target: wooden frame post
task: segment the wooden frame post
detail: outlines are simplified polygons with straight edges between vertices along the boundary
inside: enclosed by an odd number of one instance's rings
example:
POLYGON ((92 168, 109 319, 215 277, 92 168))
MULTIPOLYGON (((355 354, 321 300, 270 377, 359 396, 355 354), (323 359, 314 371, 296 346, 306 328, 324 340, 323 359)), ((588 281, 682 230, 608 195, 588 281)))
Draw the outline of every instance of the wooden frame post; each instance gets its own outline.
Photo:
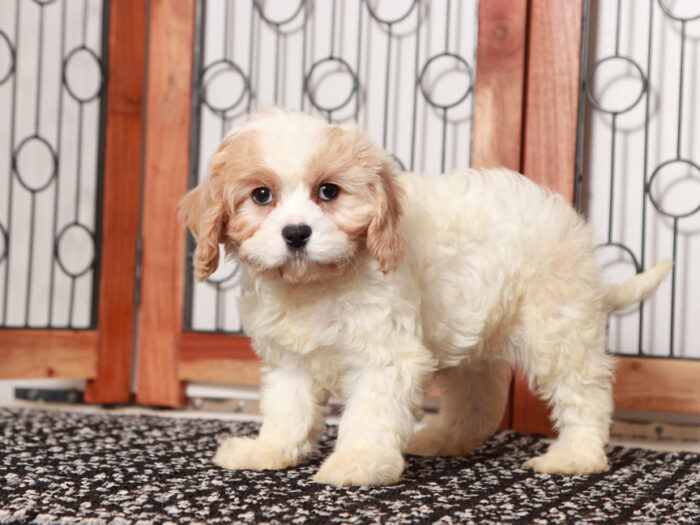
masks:
MULTIPOLYGON (((479 30, 477 48, 477 71, 474 95, 473 143, 472 162, 473 167, 495 167, 504 166, 517 171, 521 171, 526 44, 527 0, 482 0, 479 4, 479 30)), ((512 428, 513 404, 511 387, 510 397, 500 428, 512 428)))
POLYGON ((135 313, 134 303, 138 233, 139 199, 141 168, 143 69, 145 55, 146 5, 140 0, 110 2, 109 50, 105 150, 103 217, 102 234, 105 241, 102 246, 96 375, 88 383, 84 394, 86 401, 97 403, 125 403, 131 399, 131 390, 135 313))
MULTIPOLYGON (((523 173, 529 178, 562 194, 569 202, 573 203, 574 193, 576 147, 583 12, 583 0, 529 0, 525 127, 523 142, 523 173)), ((527 382, 521 374, 516 373, 513 402, 513 428, 518 431, 531 433, 552 434, 552 428, 545 405, 529 390, 527 382)))
POLYGON ((146 129, 142 225, 142 274, 143 278, 138 346, 138 384, 136 397, 139 404, 175 406, 184 404, 184 387, 178 375, 179 346, 182 331, 185 239, 183 227, 178 222, 176 216, 177 204, 187 190, 192 96, 191 90, 195 0, 152 0, 150 4, 146 106, 146 129))

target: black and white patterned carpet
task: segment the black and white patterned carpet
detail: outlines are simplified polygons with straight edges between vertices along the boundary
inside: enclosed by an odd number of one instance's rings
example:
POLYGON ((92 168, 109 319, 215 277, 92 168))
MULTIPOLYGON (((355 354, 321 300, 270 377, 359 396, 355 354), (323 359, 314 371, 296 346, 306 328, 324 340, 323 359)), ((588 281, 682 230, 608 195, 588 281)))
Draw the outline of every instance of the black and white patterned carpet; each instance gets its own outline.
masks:
POLYGON ((332 446, 335 428, 327 427, 318 454, 305 466, 274 472, 225 471, 209 463, 218 441, 229 434, 248 435, 256 433, 258 424, 213 420, 0 408, 0 523, 118 524, 179 523, 440 523, 516 523, 520 524, 595 523, 700 523, 700 455, 619 448, 609 449, 612 469, 608 474, 584 477, 535 474, 520 467, 526 459, 544 450, 547 444, 541 438, 509 432, 500 432, 473 454, 464 458, 409 458, 402 483, 388 487, 339 489, 312 483, 312 475, 332 446))

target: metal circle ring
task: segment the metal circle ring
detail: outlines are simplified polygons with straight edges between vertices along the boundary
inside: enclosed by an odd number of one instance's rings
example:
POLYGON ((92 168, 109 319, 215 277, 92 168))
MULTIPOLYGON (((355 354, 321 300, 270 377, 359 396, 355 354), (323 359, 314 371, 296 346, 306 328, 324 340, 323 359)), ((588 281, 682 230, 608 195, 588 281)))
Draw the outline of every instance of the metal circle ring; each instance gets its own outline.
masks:
POLYGON ((372 18, 378 22, 383 23, 388 25, 392 25, 402 21, 408 17, 416 6, 418 2, 417 0, 413 0, 411 4, 405 13, 393 19, 384 19, 378 16, 368 0, 367 4, 367 8, 368 12, 372 18))
POLYGON ((299 14, 304 6, 305 6, 306 0, 300 0, 299 4, 292 14, 285 19, 281 20, 273 20, 266 15, 263 8, 260 4, 260 0, 254 0, 254 6, 258 12, 263 21, 264 21, 268 24, 279 28, 279 27, 288 23, 294 20, 299 14))
POLYGON ((56 237, 54 250, 55 258, 60 268, 65 274, 74 278, 78 278, 88 272, 93 266, 96 254, 94 249, 95 243, 95 238, 93 233, 84 225, 77 222, 72 222, 63 227, 56 237), (91 258, 87 262, 81 270, 77 271, 72 271, 65 265, 60 256, 60 248, 61 241, 67 232, 75 228, 76 228, 86 233, 92 244, 93 248, 93 253, 91 258))
MULTIPOLYGON (((223 276, 219 277, 215 275, 220 272, 215 272, 209 277, 204 281, 208 284, 219 288, 224 289, 226 288, 221 285, 231 280, 239 273, 240 267, 240 263, 233 263, 230 271, 225 272, 223 276)), ((225 262, 225 253, 222 251, 220 251, 220 260, 225 262)), ((224 270, 224 264, 220 264, 218 269, 224 270)))
POLYGON ((674 20, 682 22, 686 22, 693 21, 700 18, 700 11, 695 15, 685 17, 681 17, 673 14, 669 8, 665 4, 664 0, 658 0, 658 3, 662 11, 670 18, 674 20))
POLYGON ((33 193, 37 193, 42 191, 50 185, 56 176, 58 168, 58 158, 56 153, 46 139, 38 135, 33 135, 23 139, 15 149, 12 158, 12 167, 15 172, 20 183, 25 189, 33 193), (18 158, 22 149, 31 141, 37 141, 48 149, 52 162, 50 175, 44 183, 33 186, 23 179, 19 169, 18 158))
POLYGON ((611 242, 600 243, 594 248, 599 249, 608 247, 612 247, 617 248, 628 254, 635 268, 635 272, 638 273, 642 271, 641 266, 639 262, 634 254, 631 249, 623 244, 616 242, 611 242))
POLYGON ((444 52, 437 55, 432 56, 424 65, 419 75, 418 80, 421 92, 428 103, 434 107, 444 109, 448 109, 456 106, 463 102, 469 95, 472 91, 473 87, 473 71, 471 67, 464 58, 456 54, 448 52, 444 52), (434 101, 426 90, 424 83, 424 77, 431 64, 442 57, 450 57, 455 59, 459 62, 464 65, 469 76, 469 84, 467 89, 463 95, 455 101, 448 104, 440 104, 434 101))
POLYGON ((63 61, 62 70, 62 82, 71 97, 77 101, 83 103, 89 102, 97 98, 101 93, 104 85, 105 77, 102 70, 102 62, 95 52, 85 46, 80 46, 75 48, 67 55, 63 61), (98 68, 100 79, 96 90, 92 95, 84 97, 79 96, 70 86, 68 79, 67 70, 70 61, 80 52, 86 52, 94 61, 98 68))
POLYGON ((15 50, 8 36, 4 31, 0 30, 0 40, 5 42, 9 51, 10 59, 10 63, 9 67, 4 75, 0 79, 0 86, 4 83, 11 77, 15 70, 16 59, 16 55, 15 50))
POLYGON ((585 80, 585 93, 587 98, 592 106, 600 111, 610 114, 615 115, 627 112, 637 105, 647 91, 647 79, 640 65, 633 59, 627 56, 621 55, 613 55, 604 58, 596 62, 591 68, 585 80), (614 110, 606 108, 596 101, 591 91, 591 81, 596 71, 603 64, 614 59, 618 59, 626 62, 634 67, 638 73, 642 81, 642 85, 639 93, 632 103, 622 109, 614 110))
POLYGON ((250 93, 250 82, 239 66, 229 59, 224 58, 216 60, 205 67, 200 74, 200 97, 203 103, 211 110, 216 113, 225 114, 238 106, 244 99, 246 95, 250 93), (217 106, 213 104, 207 99, 206 92, 206 85, 204 82, 204 78, 210 70, 223 64, 227 67, 218 72, 214 73, 214 77, 224 71, 232 71, 242 78, 243 88, 238 97, 231 103, 225 106, 217 106))
POLYGON ((673 213, 664 208, 656 199, 651 191, 654 180, 658 177, 664 167, 676 163, 684 164, 696 170, 700 175, 700 166, 688 159, 676 158, 678 159, 671 159, 663 162, 655 168, 650 177, 647 186, 647 190, 651 203, 658 212, 670 218, 679 219, 693 215, 699 211, 700 211, 700 201, 697 206, 689 211, 681 213, 673 213))
POLYGON ((332 56, 318 60, 312 65, 304 79, 304 88, 309 99, 312 105, 318 109, 330 113, 339 109, 347 105, 352 98, 357 92, 359 84, 357 76, 348 62, 341 58, 332 56), (309 88, 310 80, 315 70, 321 65, 330 62, 334 62, 342 66, 352 78, 352 88, 344 100, 335 106, 325 107, 317 101, 309 88))

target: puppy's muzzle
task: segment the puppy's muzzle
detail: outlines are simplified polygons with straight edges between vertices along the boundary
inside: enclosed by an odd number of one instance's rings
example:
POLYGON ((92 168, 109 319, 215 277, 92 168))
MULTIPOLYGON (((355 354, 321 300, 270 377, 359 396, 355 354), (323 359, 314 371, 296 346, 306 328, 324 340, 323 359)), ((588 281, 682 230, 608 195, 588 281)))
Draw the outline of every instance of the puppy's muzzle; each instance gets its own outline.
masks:
POLYGON ((282 235, 288 247, 295 250, 302 249, 306 244, 312 233, 312 228, 305 224, 300 224, 298 225, 287 225, 282 230, 282 235))

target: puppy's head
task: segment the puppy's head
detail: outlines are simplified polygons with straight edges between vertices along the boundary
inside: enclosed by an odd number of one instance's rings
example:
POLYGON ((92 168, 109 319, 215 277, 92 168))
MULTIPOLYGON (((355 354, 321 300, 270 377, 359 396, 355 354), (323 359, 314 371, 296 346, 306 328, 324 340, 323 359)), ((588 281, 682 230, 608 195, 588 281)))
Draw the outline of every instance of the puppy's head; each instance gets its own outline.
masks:
POLYGON ((346 271, 360 252, 367 251, 378 261, 380 269, 387 274, 403 261, 404 245, 398 230, 401 196, 393 159, 357 130, 328 124, 298 112, 276 110, 259 114, 248 123, 231 131, 210 160, 205 180, 185 196, 180 205, 180 216, 193 233, 197 243, 194 258, 195 277, 203 281, 217 269, 219 254, 218 244, 223 243, 227 254, 236 257, 259 273, 275 273, 288 282, 307 282, 346 271))

